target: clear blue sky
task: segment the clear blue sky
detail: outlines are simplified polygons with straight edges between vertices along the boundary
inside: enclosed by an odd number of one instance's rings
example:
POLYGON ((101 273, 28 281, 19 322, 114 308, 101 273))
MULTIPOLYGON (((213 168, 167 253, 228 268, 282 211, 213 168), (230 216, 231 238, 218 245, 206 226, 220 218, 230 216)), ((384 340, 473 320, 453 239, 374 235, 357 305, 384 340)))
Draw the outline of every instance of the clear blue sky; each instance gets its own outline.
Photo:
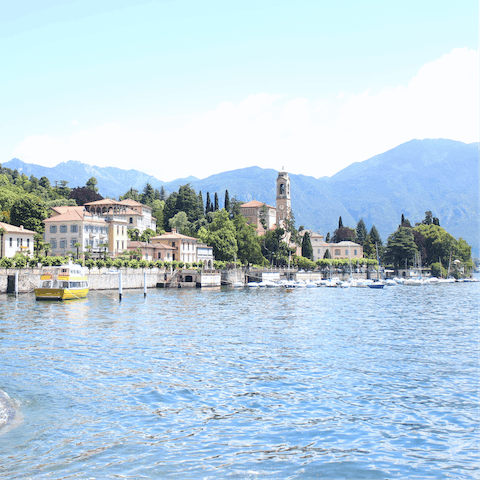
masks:
POLYGON ((3 3, 0 18, 1 111, 0 122, 0 163, 14 158, 49 166, 72 159, 92 164, 136 168, 166 180, 192 174, 201 177, 219 171, 251 165, 279 168, 315 176, 330 175, 352 162, 362 160, 412 138, 447 137, 465 141, 478 141, 478 45, 478 2, 474 0, 447 1, 441 0, 189 1, 62 1, 41 0, 3 3), (447 104, 438 110, 449 114, 442 119, 435 115, 431 122, 426 110, 435 110, 441 97, 447 104), (451 116, 466 118, 465 125, 448 125, 451 116), (369 144, 359 145, 366 136, 369 144), (476 93, 471 87, 477 81, 476 93))

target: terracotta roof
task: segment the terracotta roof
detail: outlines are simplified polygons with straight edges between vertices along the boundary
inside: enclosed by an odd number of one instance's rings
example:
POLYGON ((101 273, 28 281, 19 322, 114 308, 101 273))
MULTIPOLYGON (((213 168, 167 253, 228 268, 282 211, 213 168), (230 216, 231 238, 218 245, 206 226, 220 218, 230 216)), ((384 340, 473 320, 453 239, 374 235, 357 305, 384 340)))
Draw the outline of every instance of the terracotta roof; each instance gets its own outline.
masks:
POLYGON ((132 199, 125 199, 118 203, 120 203, 131 206, 140 206, 144 208, 148 208, 150 209, 152 208, 148 206, 136 201, 132 199))
POLYGON ((105 223, 104 219, 94 220, 92 216, 86 211, 71 210, 61 214, 49 218, 42 221, 45 223, 59 222, 74 221, 87 221, 101 223, 105 223))
POLYGON ((163 239, 161 240, 170 239, 180 239, 193 240, 197 241, 198 239, 193 237, 187 236, 179 233, 173 232, 165 232, 167 233, 158 236, 152 237, 151 236, 151 240, 157 239, 155 240, 163 239))
POLYGON ((127 248, 150 248, 164 250, 176 250, 176 248, 168 245, 158 243, 156 244, 138 241, 132 241, 127 244, 127 248))
POLYGON ((2 228, 6 230, 6 232, 11 233, 19 233, 36 234, 36 232, 23 228, 23 226, 19 227, 15 226, 2 222, 0 222, 0 228, 2 228))
POLYGON ((67 213, 69 211, 76 211, 81 212, 85 210, 83 206, 59 206, 55 207, 51 207, 52 209, 53 210, 58 213, 61 214, 67 213))
POLYGON ((240 205, 241 208, 250 208, 261 207, 264 205, 266 205, 266 207, 275 209, 275 207, 269 205, 264 202, 261 202, 256 200, 252 200, 252 201, 240 205))
POLYGON ((109 198, 87 203, 83 204, 87 206, 100 205, 120 205, 123 203, 112 199, 107 199, 109 198))

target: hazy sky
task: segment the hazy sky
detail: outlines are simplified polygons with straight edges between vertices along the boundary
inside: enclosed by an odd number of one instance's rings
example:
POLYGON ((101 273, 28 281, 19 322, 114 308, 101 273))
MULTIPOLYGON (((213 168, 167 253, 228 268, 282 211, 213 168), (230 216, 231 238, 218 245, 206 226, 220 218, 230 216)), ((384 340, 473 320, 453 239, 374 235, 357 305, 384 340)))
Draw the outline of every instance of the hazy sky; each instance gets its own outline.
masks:
POLYGON ((202 178, 217 172, 254 165, 316 176, 332 175, 354 161, 361 161, 415 138, 447 138, 468 142, 479 141, 478 0, 422 0, 192 0, 160 1, 102 0, 23 0, 2 3, 0 18, 0 163, 16 157, 26 162, 52 166, 73 159, 93 165, 138 169, 165 181, 192 175, 202 178))

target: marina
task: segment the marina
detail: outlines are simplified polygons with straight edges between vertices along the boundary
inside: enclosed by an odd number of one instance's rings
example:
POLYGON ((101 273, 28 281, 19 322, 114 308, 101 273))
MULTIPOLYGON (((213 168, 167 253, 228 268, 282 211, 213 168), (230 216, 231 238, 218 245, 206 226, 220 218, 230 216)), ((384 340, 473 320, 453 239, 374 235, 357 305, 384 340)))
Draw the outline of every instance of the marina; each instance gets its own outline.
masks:
POLYGON ((124 478, 293 478, 436 478, 478 479, 479 405, 478 315, 479 283, 460 283, 418 288, 399 286, 376 291, 366 288, 300 288, 289 294, 275 288, 152 289, 145 298, 135 289, 124 290, 121 303, 115 290, 91 291, 86 299, 61 302, 36 302, 34 295, 0 296, 0 343, 2 350, 0 389, 9 398, 0 395, 0 420, 9 421, 0 428, 0 475, 6 478, 106 478, 120 475, 124 478))

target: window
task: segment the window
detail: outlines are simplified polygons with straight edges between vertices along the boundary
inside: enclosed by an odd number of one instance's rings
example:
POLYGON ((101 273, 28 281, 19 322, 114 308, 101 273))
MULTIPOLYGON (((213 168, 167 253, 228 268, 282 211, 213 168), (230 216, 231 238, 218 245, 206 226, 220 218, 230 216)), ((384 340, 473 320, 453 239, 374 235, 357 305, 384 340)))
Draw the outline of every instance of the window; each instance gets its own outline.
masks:
POLYGON ((129 219, 129 223, 132 224, 133 224, 133 217, 130 217, 129 219))
POLYGON ((175 242, 172 242, 172 245, 171 245, 174 249, 175 247, 175 242))
POLYGON ((338 255, 339 257, 340 253, 340 249, 335 249, 335 255, 338 255))
POLYGON ((78 229, 78 226, 76 225, 71 225, 70 228, 70 232, 73 233, 77 233, 78 229))
POLYGON ((21 247, 20 246, 20 238, 17 238, 17 248, 21 247))
POLYGON ((354 251, 354 255, 357 255, 357 251, 356 248, 354 251))
POLYGON ((66 241, 65 239, 61 239, 60 242, 60 249, 62 249, 66 248, 66 241))
POLYGON ((349 252, 347 248, 345 251, 345 255, 349 255, 349 252))
POLYGON ((61 225, 60 228, 60 233, 66 233, 67 231, 67 226, 65 225, 61 225))
POLYGON ((56 249, 57 247, 57 240, 53 238, 52 238, 50 242, 51 244, 52 249, 56 249))
POLYGON ((57 226, 55 225, 51 225, 50 228, 50 233, 56 233, 57 231, 57 226))
POLYGON ((117 224, 117 235, 119 235, 119 227, 117 224))
POLYGON ((30 240, 31 239, 27 238, 27 248, 31 247, 30 246, 30 240))
POLYGON ((72 238, 70 241, 70 247, 74 247, 75 243, 77 243, 77 239, 76 238, 72 238))

